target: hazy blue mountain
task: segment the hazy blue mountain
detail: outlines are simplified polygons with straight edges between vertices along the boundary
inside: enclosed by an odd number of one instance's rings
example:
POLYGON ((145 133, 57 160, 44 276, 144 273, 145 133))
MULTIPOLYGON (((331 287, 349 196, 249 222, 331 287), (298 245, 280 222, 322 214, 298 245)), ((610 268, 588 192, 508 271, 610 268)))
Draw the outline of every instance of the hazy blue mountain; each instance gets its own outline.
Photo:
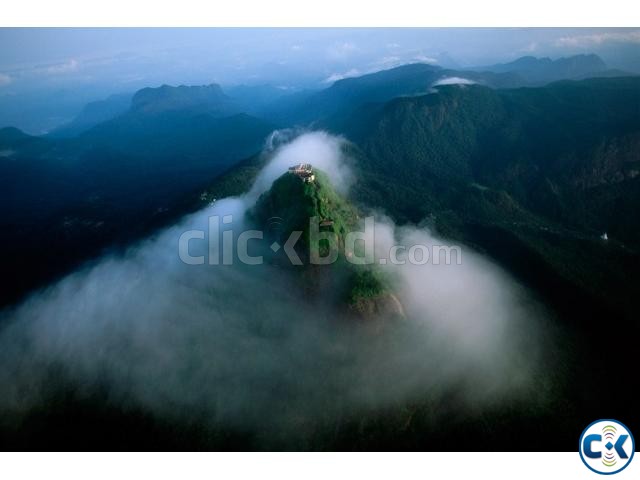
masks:
POLYGON ((259 112, 261 115, 278 124, 308 124, 316 122, 338 122, 345 119, 351 111, 369 103, 383 103, 398 97, 421 95, 428 93, 437 83, 474 83, 496 89, 515 88, 525 86, 538 85, 565 79, 581 79, 594 76, 607 77, 627 75, 616 70, 608 70, 603 61, 596 55, 578 55, 556 60, 525 57, 510 63, 471 69, 451 69, 423 63, 403 65, 398 67, 356 77, 339 80, 327 88, 317 92, 306 91, 282 97, 259 112))
POLYGON ((214 84, 199 86, 173 86, 165 85, 155 88, 145 88, 136 92, 131 101, 131 112, 137 113, 156 114, 172 111, 189 111, 209 114, 215 116, 228 116, 240 112, 239 107, 224 93, 219 85, 214 84))
POLYGON ((67 138, 76 136, 98 124, 112 119, 124 113, 130 108, 131 104, 132 94, 116 94, 108 97, 107 99, 88 103, 76 117, 70 122, 52 131, 49 135, 56 137, 63 137, 67 138))
POLYGON ((427 92, 431 86, 441 75, 442 69, 438 67, 425 64, 413 64, 358 77, 345 79, 337 81, 327 89, 320 92, 310 99, 311 108, 310 112, 316 119, 338 114, 363 103, 388 101, 394 97, 419 94, 427 92))
POLYGON ((157 88, 146 88, 136 92, 131 101, 131 106, 124 114, 95 126, 82 134, 74 141, 83 148, 108 148, 132 155, 156 158, 157 163, 171 156, 193 163, 206 162, 219 168, 228 166, 228 162, 245 157, 259 150, 266 135, 273 129, 272 125, 258 118, 241 112, 237 103, 226 95, 218 85, 213 84, 208 86, 176 87, 164 86, 157 88))
POLYGON ((447 79, 456 78, 497 88, 515 87, 524 83, 517 75, 510 73, 476 72, 452 70, 422 63, 415 63, 356 77, 338 80, 324 90, 316 91, 304 91, 284 96, 263 111, 264 117, 281 124, 308 124, 324 120, 331 117, 341 117, 362 104, 374 102, 384 102, 400 96, 420 95, 428 92, 436 82, 447 79))
POLYGON ((261 115, 265 108, 271 105, 283 97, 292 93, 289 89, 279 88, 269 84, 261 85, 237 85, 224 88, 225 92, 239 107, 243 112, 256 115, 261 115))
POLYGON ((160 159, 170 156, 175 156, 190 162, 206 162, 212 165, 227 165, 230 160, 242 158, 251 154, 261 147, 265 138, 273 129, 272 125, 264 121, 246 114, 237 114, 222 118, 209 115, 180 111, 170 111, 151 115, 130 112, 117 118, 94 127, 77 138, 76 143, 84 148, 108 148, 129 154, 160 159))
MULTIPOLYGON (((288 120, 297 123, 309 123, 331 117, 340 117, 359 105, 374 102, 384 102, 400 96, 409 96, 427 93, 437 81, 455 78, 478 83, 496 88, 503 88, 521 86, 523 82, 517 75, 510 73, 477 72, 446 69, 432 65, 420 63, 406 65, 361 76, 339 80, 326 89, 299 98, 296 104, 287 106, 288 120)), ((281 122, 286 116, 279 113, 276 105, 274 111, 281 122)))
POLYGON ((31 136, 14 127, 8 127, 0 129, 0 145, 6 148, 10 147, 14 147, 19 145, 29 139, 35 138, 31 136))
POLYGON ((239 160, 260 151, 273 126, 263 120, 241 113, 221 116, 231 112, 232 103, 216 85, 206 87, 145 89, 134 95, 130 109, 110 120, 100 123, 72 138, 34 137, 12 128, 0 130, 0 187, 3 191, 2 226, 9 233, 3 237, 1 260, 14 279, 11 286, 3 290, 0 303, 7 302, 44 281, 111 245, 124 244, 175 218, 184 213, 183 199, 239 160), (38 232, 47 232, 48 240, 43 247, 38 232))
POLYGON ((49 136, 64 138, 71 138, 85 132, 95 126, 113 119, 127 113, 152 116, 167 112, 181 112, 202 113, 217 117, 227 116, 250 111, 248 107, 254 103, 252 99, 243 100, 242 105, 234 99, 227 96, 217 84, 202 86, 179 86, 175 87, 166 85, 155 88, 145 88, 138 91, 134 94, 123 94, 113 95, 104 100, 88 103, 73 121, 54 130, 49 136))
POLYGON ((554 60, 547 57, 541 58, 530 56, 521 57, 512 62, 472 68, 476 71, 486 71, 498 73, 513 73, 518 75, 525 81, 531 84, 539 84, 568 79, 582 79, 592 77, 620 76, 623 72, 608 69, 604 61, 598 56, 594 54, 582 54, 569 57, 565 57, 554 60))

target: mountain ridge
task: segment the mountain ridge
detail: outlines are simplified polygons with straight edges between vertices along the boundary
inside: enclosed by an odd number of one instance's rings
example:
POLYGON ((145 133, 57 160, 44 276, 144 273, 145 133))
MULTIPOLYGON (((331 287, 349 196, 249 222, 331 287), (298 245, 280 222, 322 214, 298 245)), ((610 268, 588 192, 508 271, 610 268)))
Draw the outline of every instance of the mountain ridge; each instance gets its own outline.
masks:
POLYGON ((468 70, 479 71, 489 71, 499 73, 514 73, 521 77, 523 81, 531 85, 538 85, 561 80, 581 79, 591 77, 606 76, 610 75, 607 65, 597 54, 579 54, 567 57, 561 57, 554 60, 548 57, 522 56, 511 62, 469 68, 468 70))
POLYGON ((163 85, 159 87, 149 87, 136 91, 131 100, 130 112, 149 114, 158 114, 166 111, 187 110, 202 113, 206 113, 218 116, 228 116, 239 112, 238 108, 229 96, 224 93, 220 85, 214 83, 207 85, 197 85, 191 86, 181 85, 177 86, 163 85))

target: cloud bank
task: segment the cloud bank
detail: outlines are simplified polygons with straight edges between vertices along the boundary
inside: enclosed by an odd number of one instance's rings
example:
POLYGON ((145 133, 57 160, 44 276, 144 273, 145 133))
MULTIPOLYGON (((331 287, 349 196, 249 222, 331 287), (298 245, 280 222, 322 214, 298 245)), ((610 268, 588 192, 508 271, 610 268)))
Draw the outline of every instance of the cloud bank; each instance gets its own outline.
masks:
MULTIPOLYGON (((0 321, 0 424, 27 416, 34 408, 46 409, 52 395, 60 390, 60 377, 79 396, 99 388, 108 393, 104 401, 112 405, 133 405, 155 416, 182 422, 200 422, 204 428, 240 429, 254 434, 258 445, 273 447, 273 438, 282 438, 284 449, 313 434, 318 425, 333 425, 343 420, 411 402, 432 405, 434 422, 446 421, 438 415, 438 405, 445 403, 465 415, 493 405, 525 398, 531 403, 542 402, 546 391, 543 370, 544 347, 539 335, 541 312, 529 296, 491 262, 465 249, 462 265, 384 266, 397 283, 397 292, 408 318, 375 326, 351 322, 330 304, 305 297, 300 273, 270 265, 188 266, 178 259, 178 236, 187 229, 205 229, 210 215, 234 215, 233 230, 242 231, 244 212, 290 164, 303 161, 325 170, 344 192, 353 179, 342 152, 343 140, 318 131, 279 142, 271 138, 270 160, 247 195, 221 200, 119 256, 111 256, 48 287, 11 311, 4 312, 0 321)), ((385 249, 397 242, 439 243, 428 230, 410 226, 397 227, 390 219, 378 216, 375 247, 385 249)))
POLYGON ((434 82, 432 86, 451 85, 469 85, 477 83, 472 80, 460 77, 445 77, 434 82))

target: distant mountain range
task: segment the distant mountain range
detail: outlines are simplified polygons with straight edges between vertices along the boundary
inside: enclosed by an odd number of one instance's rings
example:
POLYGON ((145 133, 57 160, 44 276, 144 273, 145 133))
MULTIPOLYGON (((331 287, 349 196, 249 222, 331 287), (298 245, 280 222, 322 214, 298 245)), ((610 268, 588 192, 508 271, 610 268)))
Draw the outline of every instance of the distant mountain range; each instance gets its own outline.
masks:
POLYGON ((158 88, 145 88, 136 92, 131 101, 131 113, 137 113, 156 114, 164 112, 177 111, 187 111, 205 113, 216 116, 228 116, 239 112, 229 97, 225 94, 217 83, 204 86, 182 86, 175 87, 164 85, 158 88))
POLYGON ((510 73, 517 74, 525 82, 532 84, 541 84, 564 79, 582 79, 590 77, 609 76, 619 76, 622 72, 608 69, 604 61, 598 56, 594 54, 584 54, 553 60, 547 57, 541 58, 530 56, 521 57, 512 62, 480 67, 475 67, 471 70, 501 73, 510 73))
POLYGON ((72 122, 55 130, 51 135, 69 137, 77 135, 102 122, 110 120, 127 112, 148 113, 176 112, 186 110, 222 117, 242 113, 260 117, 274 124, 308 123, 340 113, 362 103, 387 101, 399 96, 417 95, 427 93, 434 83, 445 80, 476 83, 494 88, 512 88, 537 85, 565 79, 578 79, 630 75, 624 72, 609 69, 600 57, 592 54, 574 56, 555 60, 526 56, 509 63, 463 69, 449 69, 422 63, 405 65, 357 77, 339 80, 324 90, 289 91, 269 85, 245 85, 231 86, 224 90, 218 85, 189 86, 146 88, 132 94, 114 95, 104 100, 90 103, 72 122))
POLYGON ((182 199, 236 162, 260 150, 274 125, 241 112, 224 117, 231 103, 217 86, 204 87, 145 89, 136 94, 125 112, 92 126, 93 121, 104 118, 106 112, 115 113, 124 98, 113 98, 101 104, 89 106, 77 120, 58 135, 33 137, 11 128, 0 129, 0 184, 3 194, 0 216, 2 228, 9 233, 0 242, 2 262, 14 281, 1 292, 0 303, 10 301, 32 288, 109 246, 126 243, 183 214, 182 199), (44 246, 41 234, 48 236, 44 246), (69 137, 74 130, 79 134, 69 137))
POLYGON ((303 124, 326 119, 333 116, 338 117, 359 105, 372 102, 384 102, 400 96, 409 96, 427 94, 436 82, 448 79, 459 79, 496 88, 506 88, 520 86, 519 80, 515 75, 508 73, 479 72, 451 70, 431 65, 419 63, 400 66, 392 69, 337 81, 327 89, 294 97, 291 102, 277 104, 265 114, 277 122, 282 122, 286 119, 303 124))
POLYGON ((64 138, 71 138, 80 134, 98 124, 112 119, 124 113, 130 108, 132 95, 130 94, 120 94, 116 95, 112 95, 105 99, 89 103, 83 109, 72 121, 53 130, 49 135, 53 137, 64 138))

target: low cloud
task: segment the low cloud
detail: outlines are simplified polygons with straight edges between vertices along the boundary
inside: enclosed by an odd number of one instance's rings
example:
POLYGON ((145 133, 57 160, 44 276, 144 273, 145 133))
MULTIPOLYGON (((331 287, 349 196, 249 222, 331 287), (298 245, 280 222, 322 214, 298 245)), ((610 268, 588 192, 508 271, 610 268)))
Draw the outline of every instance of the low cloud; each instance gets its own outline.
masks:
POLYGON ((413 63, 414 62, 430 64, 434 65, 438 63, 438 61, 436 58, 425 56, 427 55, 425 55, 420 54, 413 57, 412 58, 413 63))
POLYGON ((333 83, 339 80, 356 77, 394 68, 410 63, 423 63, 433 65, 438 63, 437 59, 420 54, 411 56, 387 55, 372 62, 363 70, 361 70, 354 68, 344 72, 337 72, 324 79, 322 83, 333 83))
MULTIPOLYGON (((335 425, 343 419, 412 402, 429 403, 434 422, 441 422, 437 406, 443 402, 462 415, 468 415, 516 398, 536 405, 547 395, 543 344, 540 337, 542 313, 528 294, 488 260, 466 249, 462 265, 388 265, 383 267, 395 281, 397 294, 406 312, 406 319, 374 328, 351 319, 324 298, 315 301, 307 296, 300 272, 269 265, 184 265, 178 258, 178 236, 187 229, 206 229, 209 216, 234 215, 233 230, 244 230, 244 213, 289 165, 304 161, 324 170, 343 192, 353 180, 344 153, 345 140, 320 131, 299 135, 285 132, 272 138, 266 153, 270 159, 248 194, 219 201, 117 257, 110 256, 48 287, 0 317, 0 418, 19 419, 33 410, 46 410, 50 398, 65 387, 80 395, 97 387, 106 392, 109 403, 133 406, 161 418, 201 423, 203 427, 236 428, 255 434, 259 447, 274 447, 273 438, 285 439, 277 446, 291 449, 296 440, 313 434, 318 424, 335 425)), ((375 249, 386 249, 397 242, 433 244, 441 241, 428 230, 414 226, 398 226, 390 219, 377 214, 375 249)))
POLYGON ((323 80, 323 83, 331 83, 348 78, 357 77, 363 74, 357 69, 353 68, 343 73, 334 73, 329 76, 323 80))
POLYGON ((71 59, 65 62, 35 67, 34 72, 38 74, 49 75, 61 75, 71 73, 78 71, 80 64, 77 60, 71 59))
POLYGON ((0 73, 0 87, 6 86, 12 83, 12 79, 10 76, 6 74, 0 73))
POLYGON ((376 71, 393 68, 406 63, 400 56, 394 55, 388 55, 377 60, 373 63, 371 67, 371 71, 376 71))
POLYGON ((469 85, 476 84, 476 82, 472 80, 460 77, 447 77, 440 79, 433 83, 433 87, 445 85, 469 85))
POLYGON ((245 200, 250 207, 259 196, 270 188, 273 182, 293 165, 300 163, 312 163, 314 167, 320 169, 326 173, 334 186, 340 193, 346 194, 354 179, 353 175, 342 152, 347 140, 341 137, 332 135, 322 131, 302 132, 287 129, 274 132, 267 141, 267 147, 275 152, 270 161, 258 175, 251 189, 245 196, 245 200))

